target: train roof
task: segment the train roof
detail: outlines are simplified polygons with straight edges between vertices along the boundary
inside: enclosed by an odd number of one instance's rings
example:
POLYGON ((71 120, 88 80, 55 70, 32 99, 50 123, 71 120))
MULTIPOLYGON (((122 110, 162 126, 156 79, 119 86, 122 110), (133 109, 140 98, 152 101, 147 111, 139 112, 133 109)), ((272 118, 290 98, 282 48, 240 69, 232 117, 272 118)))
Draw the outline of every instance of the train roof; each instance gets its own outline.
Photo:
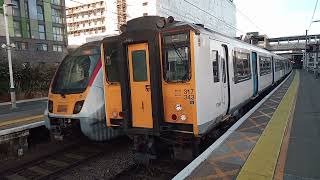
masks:
POLYGON ((280 59, 285 59, 285 58, 274 53, 263 48, 257 46, 240 40, 233 37, 228 36, 210 29, 201 24, 196 24, 183 21, 175 21, 166 27, 165 26, 165 31, 169 31, 175 29, 183 29, 187 27, 193 30, 197 33, 210 35, 210 36, 215 38, 218 40, 223 41, 227 43, 231 41, 229 40, 233 41, 233 44, 241 44, 242 46, 244 45, 251 49, 252 50, 258 51, 258 52, 271 55, 280 59))
POLYGON ((144 17, 139 17, 128 21, 126 25, 124 25, 125 32, 122 33, 122 34, 118 35, 114 36, 106 37, 101 41, 103 42, 113 40, 114 40, 121 37, 123 33, 132 32, 138 31, 141 30, 151 30, 157 32, 163 32, 182 29, 189 29, 194 31, 197 33, 202 34, 206 34, 220 41, 222 41, 229 45, 231 43, 235 45, 240 44, 242 47, 245 46, 249 49, 257 51, 257 52, 276 57, 278 59, 283 59, 285 58, 274 53, 260 47, 248 43, 240 40, 233 37, 228 36, 207 28, 203 25, 199 24, 196 24, 184 21, 174 21, 170 23, 167 23, 163 28, 159 28, 157 27, 157 23, 160 19, 164 19, 163 17, 157 16, 142 16, 144 17))

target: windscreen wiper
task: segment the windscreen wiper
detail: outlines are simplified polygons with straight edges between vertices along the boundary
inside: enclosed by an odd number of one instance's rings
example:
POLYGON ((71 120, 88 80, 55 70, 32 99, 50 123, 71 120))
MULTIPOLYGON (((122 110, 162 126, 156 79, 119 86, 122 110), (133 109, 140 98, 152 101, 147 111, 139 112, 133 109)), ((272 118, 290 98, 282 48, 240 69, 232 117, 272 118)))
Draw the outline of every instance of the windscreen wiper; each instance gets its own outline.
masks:
POLYGON ((177 48, 173 43, 172 46, 173 46, 176 53, 179 57, 182 62, 183 60, 183 58, 181 54, 177 48))

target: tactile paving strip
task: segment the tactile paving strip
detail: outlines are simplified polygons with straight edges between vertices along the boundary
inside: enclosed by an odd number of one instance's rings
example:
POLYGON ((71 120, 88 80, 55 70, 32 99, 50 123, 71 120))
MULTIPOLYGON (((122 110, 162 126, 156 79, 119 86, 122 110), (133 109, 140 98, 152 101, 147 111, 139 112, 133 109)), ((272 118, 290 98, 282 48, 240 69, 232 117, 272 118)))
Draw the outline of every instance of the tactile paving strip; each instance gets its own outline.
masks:
POLYGON ((236 179, 241 168, 244 164, 249 155, 252 150, 266 127, 268 123, 271 119, 273 114, 277 108, 288 89, 294 77, 294 73, 292 73, 288 80, 265 101, 257 110, 222 143, 219 147, 212 152, 208 159, 201 163, 199 167, 187 178, 190 179, 236 179))

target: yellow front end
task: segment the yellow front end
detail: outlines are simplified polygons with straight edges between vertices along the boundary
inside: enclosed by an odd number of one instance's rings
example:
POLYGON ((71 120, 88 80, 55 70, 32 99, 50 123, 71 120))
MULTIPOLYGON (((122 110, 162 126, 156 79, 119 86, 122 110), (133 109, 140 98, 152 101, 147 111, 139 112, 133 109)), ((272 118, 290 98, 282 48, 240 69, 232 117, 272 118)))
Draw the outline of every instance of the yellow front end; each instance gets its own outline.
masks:
MULTIPOLYGON (((192 31, 188 33, 189 37, 187 38, 189 42, 188 43, 189 49, 185 56, 188 56, 189 65, 188 69, 189 73, 189 78, 181 82, 177 82, 165 80, 165 73, 162 83, 163 92, 164 114, 164 121, 168 123, 182 124, 186 124, 193 125, 193 134, 198 135, 197 121, 196 104, 196 87, 195 83, 194 50, 194 32, 192 31)), ((182 51, 184 47, 183 44, 179 46, 177 45, 172 45, 175 51, 181 51, 179 57, 184 56, 182 51)), ((166 53, 165 46, 171 49, 171 45, 165 45, 163 39, 161 42, 162 53, 166 53)), ((173 39, 180 34, 185 32, 170 32, 167 36, 175 36, 171 39, 173 39)), ((161 55, 162 59, 162 66, 165 66, 165 58, 170 54, 168 51, 166 55, 161 55)), ((161 69, 168 69, 166 66, 161 69)), ((177 72, 178 70, 176 69, 172 72, 177 72)), ((177 64, 175 67, 178 68, 177 64)), ((165 36, 166 34, 162 35, 165 36)))

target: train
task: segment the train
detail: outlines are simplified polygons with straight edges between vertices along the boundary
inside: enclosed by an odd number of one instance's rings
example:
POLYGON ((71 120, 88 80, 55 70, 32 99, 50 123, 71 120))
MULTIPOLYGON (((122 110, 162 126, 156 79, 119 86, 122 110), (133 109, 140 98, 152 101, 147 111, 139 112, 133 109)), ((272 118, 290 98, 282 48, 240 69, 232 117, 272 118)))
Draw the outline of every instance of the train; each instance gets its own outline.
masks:
POLYGON ((292 70, 292 64, 289 60, 264 49, 231 37, 218 33, 207 28, 203 25, 180 21, 175 21, 173 17, 164 18, 157 16, 145 16, 128 21, 126 25, 120 26, 121 34, 116 36, 104 38, 101 43, 102 61, 104 68, 103 79, 105 94, 107 121, 107 127, 117 129, 123 129, 127 135, 133 139, 133 148, 138 156, 144 159, 156 159, 158 148, 163 142, 173 149, 192 149, 193 156, 199 152, 199 146, 210 132, 222 122, 227 122, 233 117, 238 115, 246 105, 255 99, 268 88, 278 83, 292 70), (117 81, 109 81, 111 77, 117 81))
POLYGON ((60 140, 70 135, 81 132, 91 140, 96 141, 103 141, 112 139, 121 135, 121 130, 107 128, 106 120, 103 84, 103 74, 102 69, 100 41, 94 41, 81 46, 65 57, 59 66, 54 76, 49 89, 47 109, 45 111, 45 125, 50 131, 52 138, 60 140))

